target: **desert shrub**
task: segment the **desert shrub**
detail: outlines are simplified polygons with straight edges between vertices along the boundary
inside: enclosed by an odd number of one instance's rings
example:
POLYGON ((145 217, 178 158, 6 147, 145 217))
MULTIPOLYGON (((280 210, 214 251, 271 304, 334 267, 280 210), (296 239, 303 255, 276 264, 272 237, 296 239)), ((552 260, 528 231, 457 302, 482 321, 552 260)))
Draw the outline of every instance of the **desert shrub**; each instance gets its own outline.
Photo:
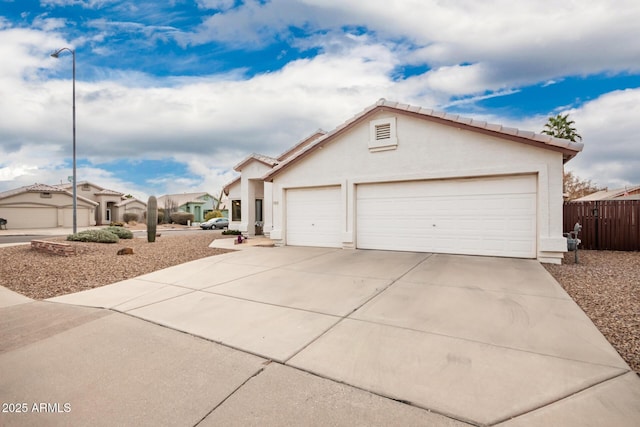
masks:
POLYGON ((110 227, 106 228, 106 230, 114 234, 120 238, 121 239, 132 239, 133 237, 133 233, 129 230, 126 229, 122 227, 110 227))
POLYGON ((207 212, 204 218, 205 222, 206 221, 213 218, 218 218, 223 216, 221 212, 218 210, 215 210, 207 212))
POLYGON ((157 216, 157 220, 158 224, 164 223, 165 213, 164 209, 162 208, 158 208, 157 216))
POLYGON ((116 222, 112 221, 109 225, 112 227, 123 227, 124 225, 124 223, 122 222, 116 222))
POLYGON ((222 231, 222 234, 225 235, 240 235, 241 233, 241 231, 237 230, 227 230, 229 229, 222 231))
POLYGON ((171 214, 170 218, 173 223, 184 225, 187 225, 188 221, 194 222, 193 221, 195 216, 191 213, 183 212, 177 212, 172 214, 171 214))
POLYGON ((139 219, 139 215, 136 213, 130 212, 132 213, 124 213, 123 215, 123 219, 125 223, 128 223, 133 221, 137 222, 139 219))
POLYGON ((71 241, 89 242, 104 243, 116 243, 119 241, 119 237, 115 234, 111 232, 104 229, 100 229, 98 230, 88 230, 84 231, 74 234, 68 235, 66 240, 71 241))

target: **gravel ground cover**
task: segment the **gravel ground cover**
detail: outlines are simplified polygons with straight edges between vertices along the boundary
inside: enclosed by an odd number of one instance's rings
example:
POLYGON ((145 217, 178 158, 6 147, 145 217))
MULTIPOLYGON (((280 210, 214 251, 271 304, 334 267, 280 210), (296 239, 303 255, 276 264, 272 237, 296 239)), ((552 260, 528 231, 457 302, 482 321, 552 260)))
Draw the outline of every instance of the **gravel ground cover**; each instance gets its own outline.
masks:
POLYGON ((77 255, 67 257, 39 252, 31 249, 29 245, 12 246, 0 248, 0 285, 34 299, 43 299, 98 287, 124 280, 165 268, 205 257, 222 254, 229 251, 222 249, 214 249, 207 247, 214 239, 223 237, 219 232, 203 231, 190 231, 172 236, 170 232, 163 233, 154 243, 148 243, 145 234, 144 238, 122 239, 117 243, 110 244, 100 243, 66 242, 65 238, 50 238, 44 240, 59 241, 71 244, 76 247, 77 255), (117 255, 118 250, 128 246, 134 250, 134 255, 117 255))
POLYGON ((581 250, 579 254, 579 264, 574 264, 574 253, 566 253, 562 265, 545 265, 545 267, 585 312, 633 370, 640 372, 640 252, 599 251, 581 250))

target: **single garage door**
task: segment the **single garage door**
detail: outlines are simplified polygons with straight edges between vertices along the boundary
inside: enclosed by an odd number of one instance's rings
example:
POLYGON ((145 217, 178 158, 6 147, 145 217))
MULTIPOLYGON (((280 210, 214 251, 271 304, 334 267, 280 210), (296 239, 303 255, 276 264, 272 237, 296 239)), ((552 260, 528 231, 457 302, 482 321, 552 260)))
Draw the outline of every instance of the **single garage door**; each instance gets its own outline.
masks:
MULTIPOLYGON (((76 217, 77 227, 86 227, 90 226, 90 220, 89 222, 90 214, 90 209, 82 206, 77 206, 76 217)), ((64 227, 69 227, 69 228, 73 226, 73 207, 69 208, 65 208, 63 212, 63 217, 64 227)))
POLYGON ((340 200, 340 186, 330 187, 309 188, 301 189, 287 189, 286 194, 286 245, 305 246, 334 247, 341 247, 340 222, 341 205, 340 200))
POLYGON ((357 185, 357 217, 356 232, 358 248, 373 249, 531 258, 536 258, 536 177, 531 175, 494 178, 398 182, 357 185))

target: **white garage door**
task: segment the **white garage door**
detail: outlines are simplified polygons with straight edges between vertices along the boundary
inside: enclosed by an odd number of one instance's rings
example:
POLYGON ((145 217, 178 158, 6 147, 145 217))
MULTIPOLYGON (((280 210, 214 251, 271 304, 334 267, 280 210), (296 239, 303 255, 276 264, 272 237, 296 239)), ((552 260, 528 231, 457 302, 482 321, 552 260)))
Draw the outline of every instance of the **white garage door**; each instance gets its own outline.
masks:
POLYGON ((48 228, 57 227, 57 216, 58 218, 57 208, 45 207, 32 207, 12 208, 0 208, 0 216, 8 220, 7 227, 15 229, 23 228, 27 229, 36 228, 48 228))
POLYGON ((357 185, 357 248, 374 249, 532 258, 536 258, 536 178, 532 175, 510 177, 458 180, 414 181, 393 183, 365 184, 357 185))
POLYGON ((311 188, 301 189, 289 189, 286 193, 286 245, 305 246, 336 247, 341 247, 340 222, 341 205, 340 200, 340 187, 330 187, 311 188))
MULTIPOLYGON (((90 224, 89 220, 90 214, 90 209, 85 207, 77 206, 76 217, 77 227, 88 227, 90 224)), ((63 213, 63 217, 64 227, 69 227, 69 228, 73 226, 73 207, 69 208, 64 208, 63 213)))

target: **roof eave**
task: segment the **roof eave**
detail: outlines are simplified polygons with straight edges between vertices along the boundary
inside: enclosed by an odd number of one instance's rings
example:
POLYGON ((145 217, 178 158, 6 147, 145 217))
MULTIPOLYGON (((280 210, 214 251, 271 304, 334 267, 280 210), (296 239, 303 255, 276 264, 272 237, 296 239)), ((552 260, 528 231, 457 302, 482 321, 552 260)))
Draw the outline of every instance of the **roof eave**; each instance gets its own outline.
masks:
POLYGON ((261 178, 266 181, 272 181, 280 172, 333 140, 354 126, 364 121, 369 117, 381 111, 388 111, 397 114, 402 114, 437 123, 447 126, 466 130, 502 139, 510 140, 532 146, 562 153, 564 164, 577 155, 583 148, 583 144, 552 137, 543 137, 539 134, 513 129, 513 133, 509 133, 509 129, 471 120, 458 121, 456 116, 452 116, 445 113, 438 113, 420 108, 400 109, 380 101, 362 112, 319 139, 295 157, 276 166, 261 178), (529 135, 528 139, 519 135, 529 135), (426 114, 421 111, 429 111, 431 114, 426 114))

